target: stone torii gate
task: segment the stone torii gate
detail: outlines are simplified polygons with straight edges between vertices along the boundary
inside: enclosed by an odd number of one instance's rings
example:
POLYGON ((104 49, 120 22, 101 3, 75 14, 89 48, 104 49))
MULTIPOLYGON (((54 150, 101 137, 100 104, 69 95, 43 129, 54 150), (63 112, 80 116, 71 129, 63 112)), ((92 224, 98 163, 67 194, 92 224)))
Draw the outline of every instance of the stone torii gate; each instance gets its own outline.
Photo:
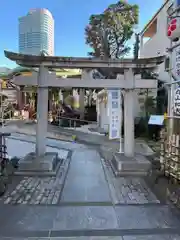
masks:
POLYGON ((124 117, 125 121, 124 132, 124 153, 126 157, 134 157, 134 146, 135 142, 134 137, 134 95, 133 93, 134 89, 146 88, 157 88, 157 81, 153 79, 142 80, 139 76, 134 76, 140 73, 144 69, 149 69, 153 70, 164 61, 164 57, 160 57, 134 60, 130 59, 116 60, 106 60, 90 58, 77 58, 61 57, 39 56, 21 54, 5 51, 5 56, 11 60, 22 66, 39 68, 39 74, 34 73, 32 76, 16 76, 14 79, 14 83, 18 85, 25 85, 27 86, 38 85, 37 121, 36 142, 36 157, 38 158, 44 156, 46 152, 46 141, 48 118, 48 87, 58 87, 63 88, 67 87, 82 88, 92 88, 121 89, 125 90, 124 99, 124 117), (75 68, 82 69, 82 74, 81 78, 56 78, 56 74, 48 71, 54 68, 75 68), (88 72, 87 69, 94 69, 105 68, 118 72, 117 79, 93 79, 88 72))

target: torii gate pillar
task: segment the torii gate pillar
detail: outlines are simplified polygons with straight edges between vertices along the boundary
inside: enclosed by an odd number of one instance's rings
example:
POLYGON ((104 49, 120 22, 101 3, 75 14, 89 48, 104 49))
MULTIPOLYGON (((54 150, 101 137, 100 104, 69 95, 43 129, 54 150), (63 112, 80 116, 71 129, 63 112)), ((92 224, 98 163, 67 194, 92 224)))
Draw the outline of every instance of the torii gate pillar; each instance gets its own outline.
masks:
POLYGON ((132 69, 127 69, 129 70, 125 70, 124 75, 124 79, 127 85, 127 88, 125 89, 124 100, 124 153, 126 157, 133 157, 134 155, 134 147, 135 143, 134 134, 134 94, 135 82, 135 78, 134 73, 132 69))
POLYGON ((36 157, 45 155, 46 151, 46 137, 47 133, 48 117, 48 87, 44 87, 44 82, 47 82, 49 76, 49 72, 48 69, 41 65, 39 68, 38 81, 38 91, 37 110, 37 120, 36 139, 36 157))
POLYGON ((124 127, 124 153, 126 157, 133 157, 134 155, 134 147, 135 143, 134 134, 134 91, 132 90, 126 90, 124 96, 124 118, 125 122, 124 127))

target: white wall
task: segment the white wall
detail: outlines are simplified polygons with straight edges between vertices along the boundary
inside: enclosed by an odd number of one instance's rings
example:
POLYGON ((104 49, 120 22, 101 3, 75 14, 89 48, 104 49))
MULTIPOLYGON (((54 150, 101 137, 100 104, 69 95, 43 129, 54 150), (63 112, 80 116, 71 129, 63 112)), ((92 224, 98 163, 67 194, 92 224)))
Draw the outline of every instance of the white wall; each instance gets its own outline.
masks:
MULTIPOLYGON (((170 0, 163 8, 159 13, 157 16, 157 31, 155 35, 153 37, 143 44, 141 44, 140 49, 140 57, 144 58, 149 57, 155 57, 159 55, 163 55, 167 54, 166 51, 166 50, 170 45, 170 41, 167 36, 167 9, 168 9, 170 5, 170 0)), ((160 65, 158 70, 159 76, 159 78, 165 81, 167 81, 169 80, 168 75, 168 73, 164 71, 164 63, 160 65)))

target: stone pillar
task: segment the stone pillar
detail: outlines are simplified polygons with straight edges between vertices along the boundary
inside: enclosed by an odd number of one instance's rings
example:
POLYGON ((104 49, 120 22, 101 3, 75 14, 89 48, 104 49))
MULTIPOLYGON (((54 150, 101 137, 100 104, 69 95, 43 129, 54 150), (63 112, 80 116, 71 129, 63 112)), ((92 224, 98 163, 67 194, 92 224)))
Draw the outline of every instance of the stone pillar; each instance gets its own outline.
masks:
POLYGON ((133 157, 134 155, 134 147, 135 143, 134 136, 134 74, 131 68, 130 70, 126 70, 124 74, 126 83, 127 83, 127 88, 124 95, 124 153, 126 157, 133 157))
POLYGON ((17 92, 18 106, 19 110, 22 110, 24 106, 24 94, 23 89, 24 91, 24 86, 20 86, 20 88, 21 89, 17 90, 17 92))
POLYGON ((90 106, 91 108, 92 104, 93 91, 90 89, 89 91, 88 102, 88 106, 90 106))
POLYGON ((45 154, 46 150, 46 138, 47 134, 48 116, 48 87, 45 87, 43 86, 45 82, 47 82, 49 74, 48 69, 43 66, 40 66, 39 70, 38 81, 38 86, 37 93, 38 91, 37 107, 37 121, 36 140, 36 155, 38 156, 42 156, 45 154))
POLYGON ((96 101, 96 105, 97 119, 97 123, 100 128, 100 105, 98 97, 97 97, 96 101))
POLYGON ((59 91, 59 98, 60 102, 63 102, 63 96, 61 88, 59 91))
POLYGON ((27 99, 27 92, 24 92, 24 103, 26 106, 28 102, 27 99))
POLYGON ((85 89, 80 89, 79 101, 80 113, 80 119, 84 119, 85 105, 84 101, 85 99, 84 100, 85 96, 85 89))
POLYGON ((75 109, 79 109, 79 97, 78 90, 77 89, 73 89, 73 108, 75 109))
MULTIPOLYGON (((80 110, 81 114, 80 115, 80 119, 84 119, 85 104, 84 100, 85 102, 85 89, 80 89, 79 100, 80 110)), ((91 71, 84 69, 83 68, 81 78, 83 80, 81 81, 86 80, 90 81, 92 79, 92 75, 91 71)))

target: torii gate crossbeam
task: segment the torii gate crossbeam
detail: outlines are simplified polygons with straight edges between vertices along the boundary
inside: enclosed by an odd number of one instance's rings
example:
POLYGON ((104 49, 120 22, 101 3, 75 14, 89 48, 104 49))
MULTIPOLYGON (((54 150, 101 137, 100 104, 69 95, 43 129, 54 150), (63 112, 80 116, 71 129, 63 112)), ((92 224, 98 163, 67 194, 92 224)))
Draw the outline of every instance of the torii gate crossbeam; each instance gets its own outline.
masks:
MULTIPOLYGON (((145 89, 150 88, 154 89, 157 88, 157 80, 153 79, 144 80, 140 78, 136 78, 136 75, 135 77, 133 85, 128 85, 127 81, 124 81, 124 77, 119 79, 92 79, 89 75, 87 79, 79 78, 57 78, 55 74, 51 73, 48 73, 48 77, 43 80, 43 87, 49 87, 70 88, 94 88, 98 89, 107 88, 130 89, 134 88, 137 89, 145 89)), ((38 84, 38 74, 33 72, 32 76, 25 76, 21 75, 19 76, 15 76, 14 79, 13 84, 21 86, 21 85, 30 86, 37 86, 38 84)))

